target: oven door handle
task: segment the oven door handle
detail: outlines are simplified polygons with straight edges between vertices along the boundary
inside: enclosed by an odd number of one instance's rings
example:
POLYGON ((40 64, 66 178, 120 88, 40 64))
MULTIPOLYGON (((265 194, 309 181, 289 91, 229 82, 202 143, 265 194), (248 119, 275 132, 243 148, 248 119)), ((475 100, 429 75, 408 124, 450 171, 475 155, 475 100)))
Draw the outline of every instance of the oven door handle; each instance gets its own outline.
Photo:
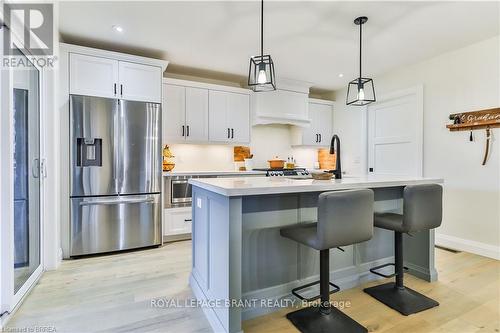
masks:
POLYGON ((149 203, 154 202, 154 198, 152 197, 147 197, 145 198, 127 199, 123 198, 113 199, 96 199, 94 200, 82 201, 79 206, 103 205, 109 205, 128 204, 145 203, 149 203))
POLYGON ((171 183, 174 184, 183 184, 188 183, 188 180, 172 180, 171 183))

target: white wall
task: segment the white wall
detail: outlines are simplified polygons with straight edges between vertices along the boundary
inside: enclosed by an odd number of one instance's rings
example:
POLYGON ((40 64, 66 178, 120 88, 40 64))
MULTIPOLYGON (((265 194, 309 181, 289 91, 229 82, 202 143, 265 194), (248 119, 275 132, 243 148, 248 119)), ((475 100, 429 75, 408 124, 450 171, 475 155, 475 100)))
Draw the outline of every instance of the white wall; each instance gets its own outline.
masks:
MULTIPOLYGON (((500 63, 499 36, 469 46, 374 78, 376 92, 380 95, 422 84, 424 88, 424 176, 445 178, 444 209, 444 218, 442 226, 436 231, 437 242, 451 247, 499 258, 500 239, 500 168, 499 129, 492 130, 493 139, 489 161, 485 166, 481 166, 485 143, 485 130, 474 131, 475 142, 468 142, 469 132, 451 132, 444 126, 449 123, 448 114, 498 107, 500 106, 500 63)), ((355 173, 364 173, 361 161, 365 155, 361 138, 365 137, 362 126, 363 111, 358 108, 345 106, 344 102, 338 102, 334 110, 334 131, 338 133, 343 141, 343 165, 347 171, 355 173)), ((341 101, 345 98, 345 91, 340 91, 337 95, 341 101)))
MULTIPOLYGON (((45 203, 44 244, 44 269, 49 270, 56 269, 60 263, 60 202, 52 198, 59 198, 60 194, 60 139, 60 118, 58 106, 58 87, 59 83, 58 76, 58 61, 55 61, 55 67, 45 69, 45 86, 44 95, 46 106, 45 126, 46 130, 45 146, 46 148, 45 153, 47 176, 45 183, 45 203)), ((54 28, 53 43, 55 59, 59 59, 59 2, 53 2, 54 13, 53 17, 54 23, 54 28)))
MULTIPOLYGON (((291 147, 291 142, 290 129, 288 125, 260 125, 252 127, 251 132, 251 141, 250 145, 251 153, 254 154, 254 167, 259 167, 264 168, 268 167, 268 160, 276 156, 286 160, 288 156, 293 156, 299 165, 308 168, 313 168, 314 164, 317 160, 317 149, 313 148, 301 148, 291 147)), ((215 170, 230 171, 234 170, 233 153, 233 146, 225 145, 203 145, 181 144, 173 144, 169 146, 175 157, 176 171, 196 171, 215 170)))

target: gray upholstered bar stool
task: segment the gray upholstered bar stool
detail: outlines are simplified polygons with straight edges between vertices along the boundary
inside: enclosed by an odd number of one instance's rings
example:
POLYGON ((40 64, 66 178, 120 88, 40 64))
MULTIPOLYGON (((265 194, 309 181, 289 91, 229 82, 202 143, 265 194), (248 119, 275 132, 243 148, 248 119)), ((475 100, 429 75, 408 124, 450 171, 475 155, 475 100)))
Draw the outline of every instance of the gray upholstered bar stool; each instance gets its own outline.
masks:
POLYGON ((340 290, 337 286, 329 282, 329 249, 362 242, 371 239, 373 234, 373 210, 374 194, 372 190, 363 189, 361 190, 354 190, 326 192, 319 195, 318 204, 318 222, 301 224, 285 227, 279 231, 282 236, 320 251, 320 280, 294 289, 292 293, 301 299, 305 299, 297 293, 298 290, 306 288, 318 283, 320 284, 320 295, 306 300, 310 301, 321 297, 320 307, 307 307, 287 314, 287 318, 302 332, 312 333, 325 332, 368 332, 364 327, 330 304, 329 294, 340 290), (330 292, 330 284, 335 288, 330 292))
POLYGON ((442 216, 442 186, 435 184, 426 184, 424 185, 414 185, 405 187, 403 197, 403 214, 387 213, 375 213, 374 218, 375 227, 391 230, 395 232, 395 263, 387 264, 370 269, 372 273, 385 277, 395 277, 395 282, 388 283, 364 289, 365 292, 390 307, 404 315, 408 315, 422 311, 439 305, 439 303, 411 289, 404 286, 403 279, 404 274, 403 257, 403 233, 407 233, 433 229, 441 226, 442 216), (375 270, 388 266, 389 265, 395 265, 395 273, 390 275, 381 274, 375 270))

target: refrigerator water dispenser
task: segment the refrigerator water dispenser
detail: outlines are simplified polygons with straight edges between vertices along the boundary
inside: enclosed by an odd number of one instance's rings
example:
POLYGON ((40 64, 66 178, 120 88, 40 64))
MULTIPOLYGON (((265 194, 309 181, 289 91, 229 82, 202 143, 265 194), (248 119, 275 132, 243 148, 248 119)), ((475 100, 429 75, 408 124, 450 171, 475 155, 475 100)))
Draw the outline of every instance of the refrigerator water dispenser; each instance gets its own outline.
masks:
POLYGON ((81 138, 77 138, 77 166, 82 167, 97 166, 102 167, 102 139, 98 138, 89 139, 81 138))

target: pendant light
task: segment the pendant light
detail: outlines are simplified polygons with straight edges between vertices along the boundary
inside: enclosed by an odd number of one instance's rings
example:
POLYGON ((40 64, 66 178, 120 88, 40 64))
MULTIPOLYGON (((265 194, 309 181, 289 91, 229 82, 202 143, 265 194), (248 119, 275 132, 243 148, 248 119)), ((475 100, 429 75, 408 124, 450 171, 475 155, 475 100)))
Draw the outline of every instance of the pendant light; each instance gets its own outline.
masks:
POLYGON ((367 22, 368 18, 364 16, 355 19, 354 23, 359 26, 359 77, 349 82, 348 87, 346 102, 347 105, 362 106, 369 104, 376 101, 374 86, 372 78, 366 78, 362 77, 362 25, 367 22))
POLYGON ((257 92, 262 91, 269 91, 276 90, 276 84, 275 77, 274 64, 272 60, 270 55, 264 55, 263 50, 263 19, 264 21, 263 12, 264 11, 263 4, 263 0, 261 0, 261 49, 260 55, 250 57, 249 75, 248 78, 248 84, 253 90, 257 92))

